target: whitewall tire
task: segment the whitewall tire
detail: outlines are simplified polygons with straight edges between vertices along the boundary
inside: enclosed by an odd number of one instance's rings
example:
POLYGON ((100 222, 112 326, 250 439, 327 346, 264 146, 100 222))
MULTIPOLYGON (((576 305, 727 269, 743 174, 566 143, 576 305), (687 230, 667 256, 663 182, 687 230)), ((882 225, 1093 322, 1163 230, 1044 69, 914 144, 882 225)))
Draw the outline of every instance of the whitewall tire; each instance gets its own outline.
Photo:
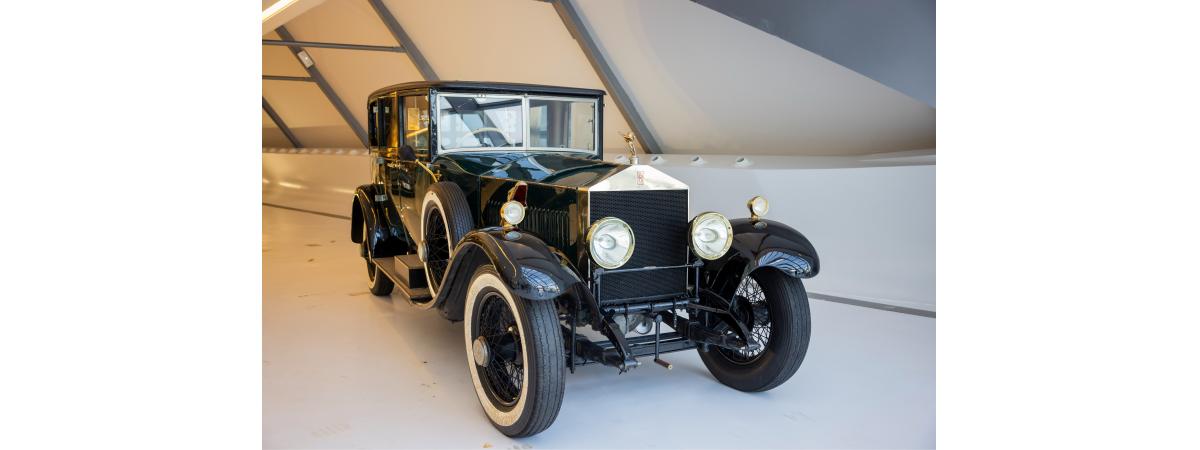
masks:
POLYGON ((424 263, 428 289, 433 299, 437 298, 454 254, 455 247, 473 227, 471 216, 465 196, 457 185, 447 182, 440 182, 432 184, 422 201, 420 254, 424 263))
POLYGON ((476 271, 468 288, 464 313, 464 333, 467 362, 473 386, 486 416, 499 431, 511 437, 529 436, 545 430, 556 418, 562 403, 565 385, 565 353, 555 305, 552 301, 528 301, 516 297, 500 278, 491 265, 481 267, 476 271))

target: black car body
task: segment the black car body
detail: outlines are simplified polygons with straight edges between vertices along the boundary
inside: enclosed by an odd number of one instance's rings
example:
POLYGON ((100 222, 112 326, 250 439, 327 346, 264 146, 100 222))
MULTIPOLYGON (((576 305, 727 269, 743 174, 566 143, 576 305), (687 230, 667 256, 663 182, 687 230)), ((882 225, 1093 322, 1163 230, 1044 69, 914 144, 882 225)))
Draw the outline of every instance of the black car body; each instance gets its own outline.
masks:
MULTIPOLYGON (((777 368, 783 380, 718 379, 742 390, 766 390, 783 381, 798 367, 808 340, 807 300, 800 279, 817 275, 820 261, 808 238, 786 225, 757 217, 728 220, 714 213, 704 216, 708 229, 699 229, 689 211, 689 187, 651 166, 608 162, 603 159, 602 125, 603 91, 506 83, 420 82, 381 88, 368 98, 374 181, 358 188, 352 207, 352 240, 361 246, 373 292, 386 295, 394 284, 415 307, 435 309, 452 322, 471 318, 473 278, 486 268, 505 284, 501 290, 525 305, 543 305, 554 312, 554 333, 561 332, 561 350, 562 365, 572 372, 579 365, 602 364, 626 371, 638 366, 645 356, 669 368, 661 354, 698 348, 702 355, 723 351, 736 373, 736 355, 766 354, 775 344, 757 330, 774 325, 775 339, 792 339, 788 364, 777 368), (777 289, 786 300, 748 301, 741 291, 753 274, 777 289), (626 259, 616 267, 597 258, 609 246, 626 259), (714 248, 726 250, 703 257, 695 247, 713 235, 714 248), (775 312, 774 301, 803 306, 803 312, 775 312), (780 329, 783 320, 770 314, 796 316, 795 331, 780 329), (591 236, 601 219, 611 219, 609 234, 591 236), (518 203, 505 213, 500 212, 507 202, 518 203), (515 224, 509 221, 519 209, 522 217, 515 224)), ((487 382, 489 363, 517 346, 508 367, 527 372, 530 336, 512 330, 504 345, 477 336, 473 355, 482 380, 476 380, 483 405, 496 404, 492 422, 509 436, 534 434, 550 424, 531 419, 501 424, 494 414, 504 415, 500 384, 524 396, 529 382, 487 382)), ((511 310, 510 322, 523 323, 524 305, 511 310)), ((473 346, 471 329, 467 330, 468 354, 473 346)))

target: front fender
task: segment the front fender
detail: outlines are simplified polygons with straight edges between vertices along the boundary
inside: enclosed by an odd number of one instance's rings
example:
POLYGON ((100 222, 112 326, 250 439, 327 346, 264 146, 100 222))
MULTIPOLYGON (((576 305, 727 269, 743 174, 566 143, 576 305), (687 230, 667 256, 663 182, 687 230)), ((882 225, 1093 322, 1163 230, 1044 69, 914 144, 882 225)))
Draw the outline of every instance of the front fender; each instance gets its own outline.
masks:
POLYGON ((734 237, 730 250, 722 257, 712 261, 706 261, 703 268, 703 282, 706 287, 724 298, 732 298, 742 278, 759 268, 772 267, 790 276, 798 278, 810 278, 818 274, 820 269, 819 257, 811 242, 802 234, 790 226, 774 221, 762 219, 755 221, 744 218, 731 220, 732 230, 734 237))
POLYGON ((480 265, 487 264, 494 266, 501 278, 516 295, 530 301, 550 301, 572 290, 581 280, 565 255, 546 244, 534 235, 516 230, 507 231, 499 226, 472 231, 467 234, 455 248, 454 256, 448 269, 445 286, 434 300, 446 318, 453 321, 462 320, 465 298, 472 276, 480 265))

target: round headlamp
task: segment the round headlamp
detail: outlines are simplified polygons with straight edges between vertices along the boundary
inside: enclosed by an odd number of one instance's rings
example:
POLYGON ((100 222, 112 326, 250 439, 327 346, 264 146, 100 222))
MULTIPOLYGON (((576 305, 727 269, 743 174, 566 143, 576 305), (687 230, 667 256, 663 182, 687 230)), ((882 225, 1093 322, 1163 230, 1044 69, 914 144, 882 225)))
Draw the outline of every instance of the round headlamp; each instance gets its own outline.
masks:
POLYGON ((730 223, 722 214, 715 212, 706 212, 700 214, 693 219, 690 231, 691 246, 695 254, 704 259, 713 260, 723 256, 729 249, 732 243, 732 227, 730 223))
POLYGON ((748 201, 747 205, 751 213, 752 220, 758 220, 759 217, 765 215, 769 209, 769 203, 763 196, 755 196, 748 201))
POLYGON ((586 237, 592 259, 603 268, 614 269, 624 265, 631 258, 634 248, 634 235, 631 228, 626 222, 614 217, 605 217, 592 224, 586 237))
POLYGON ((510 200, 501 205, 500 212, 501 218, 509 225, 516 225, 523 221, 525 217, 525 207, 519 202, 514 200, 510 200))

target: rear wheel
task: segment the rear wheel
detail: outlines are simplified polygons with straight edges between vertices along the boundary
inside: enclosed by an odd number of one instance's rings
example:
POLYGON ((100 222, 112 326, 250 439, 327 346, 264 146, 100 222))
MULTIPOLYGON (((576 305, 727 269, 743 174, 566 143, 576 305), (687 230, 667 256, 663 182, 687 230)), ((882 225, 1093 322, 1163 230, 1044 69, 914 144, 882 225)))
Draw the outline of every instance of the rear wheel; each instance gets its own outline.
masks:
POLYGON ((550 301, 526 301, 514 296, 490 265, 481 267, 475 274, 467 292, 464 319, 464 332, 469 370, 475 390, 486 415, 496 429, 511 437, 529 436, 543 431, 553 423, 561 407, 565 385, 565 350, 554 303, 550 301))
POLYGON ((449 182, 439 182, 431 185, 422 202, 422 259, 424 263, 428 287, 431 295, 436 299, 458 242, 472 229, 471 217, 464 194, 458 186, 449 182))
POLYGON ((365 259, 368 277, 368 286, 372 294, 379 296, 389 296, 394 287, 394 282, 384 274, 374 261, 370 249, 369 229, 364 219, 363 223, 362 242, 360 245, 360 252, 365 259))
POLYGON ((742 305, 743 318, 750 332, 750 341, 759 345, 755 350, 732 350, 713 347, 708 351, 700 350, 699 354, 704 364, 719 382, 739 390, 753 392, 770 390, 784 383, 797 371, 805 356, 810 338, 810 315, 807 295, 801 280, 786 275, 774 269, 761 269, 743 279, 736 292, 737 301, 742 305))

